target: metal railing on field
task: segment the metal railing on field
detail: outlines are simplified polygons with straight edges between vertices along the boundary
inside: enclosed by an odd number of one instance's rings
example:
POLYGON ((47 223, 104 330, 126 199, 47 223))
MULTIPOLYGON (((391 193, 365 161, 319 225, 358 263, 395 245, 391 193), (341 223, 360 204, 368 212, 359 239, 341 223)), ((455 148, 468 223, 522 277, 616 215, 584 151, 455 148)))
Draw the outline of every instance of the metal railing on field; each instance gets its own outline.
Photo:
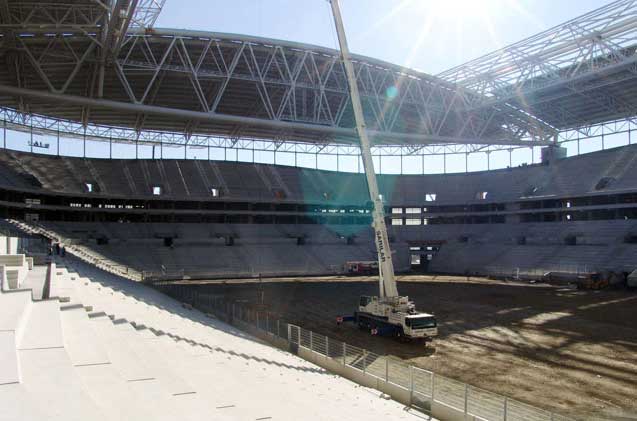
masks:
MULTIPOLYGON (((212 270, 209 268, 194 268, 189 268, 173 269, 167 268, 161 272, 144 270, 140 273, 141 279, 146 282, 155 282, 176 280, 189 279, 203 279, 207 280, 228 279, 248 279, 292 277, 308 276, 307 272, 296 270, 283 270, 261 271, 249 270, 241 271, 237 270, 227 271, 212 270)), ((313 274, 317 276, 329 276, 342 274, 343 270, 331 269, 331 270, 313 274)))
POLYGON ((237 302, 229 302, 222 296, 200 292, 186 285, 165 282, 153 284, 157 289, 178 300, 217 317, 244 330, 255 331, 267 339, 282 340, 292 347, 302 348, 312 353, 330 360, 334 363, 356 370, 366 378, 373 379, 400 389, 409 394, 409 406, 430 412, 434 404, 442 405, 473 419, 500 421, 571 421, 572 419, 507 397, 472 386, 415 366, 396 359, 386 357, 306 329, 279 319, 271 313, 237 302))
POLYGON ((630 273, 635 269, 635 265, 627 265, 608 267, 604 267, 588 265, 576 265, 563 264, 559 265, 547 265, 543 267, 533 268, 518 268, 495 266, 486 266, 469 272, 474 273, 484 276, 490 276, 518 280, 542 280, 554 278, 574 279, 580 276, 588 276, 595 273, 607 273, 612 272, 617 273, 626 272, 630 273))

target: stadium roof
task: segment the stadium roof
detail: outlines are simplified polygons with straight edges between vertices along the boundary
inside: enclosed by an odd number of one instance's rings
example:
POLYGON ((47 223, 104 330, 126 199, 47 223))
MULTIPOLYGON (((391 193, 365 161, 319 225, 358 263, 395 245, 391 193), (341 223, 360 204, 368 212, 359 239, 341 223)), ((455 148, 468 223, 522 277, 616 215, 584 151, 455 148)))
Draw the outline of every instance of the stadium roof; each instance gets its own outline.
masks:
MULTIPOLYGON (((357 143, 346 81, 337 50, 299 43, 230 34, 151 28, 164 2, 151 0, 73 1, 46 1, 0 0, 1 55, 7 65, 0 68, 0 105, 28 115, 36 114, 89 125, 130 128, 138 133, 150 131, 203 135, 322 143, 357 143)), ((354 56, 368 127, 376 145, 462 144, 493 145, 547 145, 559 130, 592 122, 635 114, 635 38, 637 21, 635 1, 622 0, 549 31, 436 76, 432 76, 367 57, 354 56), (583 93, 595 101, 581 101, 583 93)))
POLYGON ((573 129, 601 122, 634 117, 637 113, 637 2, 633 0, 619 0, 524 40, 439 74, 441 78, 479 94, 480 101, 471 105, 470 109, 477 109, 505 104, 527 112, 560 130, 573 129))

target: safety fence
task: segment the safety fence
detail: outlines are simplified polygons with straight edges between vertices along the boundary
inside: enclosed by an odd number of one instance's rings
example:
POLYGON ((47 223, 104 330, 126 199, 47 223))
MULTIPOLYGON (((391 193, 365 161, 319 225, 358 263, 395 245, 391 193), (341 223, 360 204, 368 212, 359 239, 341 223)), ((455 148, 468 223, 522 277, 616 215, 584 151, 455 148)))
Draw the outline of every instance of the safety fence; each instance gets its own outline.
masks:
POLYGON ((85 261, 105 271, 110 272, 123 277, 138 281, 143 280, 140 272, 125 265, 115 263, 115 262, 108 258, 94 254, 90 250, 85 247, 77 245, 68 245, 67 248, 67 252, 71 253, 85 261))
POLYGON ((552 274, 557 274, 570 275, 574 277, 581 275, 587 275, 599 269, 585 265, 565 265, 548 265, 543 267, 531 268, 508 267, 492 266, 487 266, 475 270, 486 276, 492 276, 511 279, 526 280, 542 280, 548 278, 552 274))
MULTIPOLYGON (((155 271, 145 270, 141 272, 141 280, 145 282, 157 282, 179 280, 217 280, 240 279, 251 279, 258 280, 264 278, 278 278, 307 276, 307 272, 296 270, 278 270, 264 271, 246 270, 218 271, 220 270, 211 271, 209 266, 201 266, 201 268, 193 267, 175 269, 168 267, 164 267, 162 271, 155 271)), ((333 265, 325 271, 314 275, 319 276, 327 276, 338 275, 343 273, 342 267, 333 265)))
POLYGON ((408 405, 434 415, 441 410, 433 411, 434 406, 442 407, 456 415, 450 418, 497 421, 572 421, 573 419, 517 401, 513 399, 466 384, 387 356, 383 356, 292 324, 280 319, 272 313, 241 302, 230 302, 222 296, 198 291, 186 285, 166 283, 154 284, 157 289, 178 300, 204 312, 213 314, 218 318, 276 344, 283 344, 291 351, 303 356, 300 350, 304 350, 319 358, 318 363, 323 359, 342 367, 355 370, 365 385, 372 385, 383 392, 388 390, 382 386, 389 385, 390 389, 402 391, 408 405))

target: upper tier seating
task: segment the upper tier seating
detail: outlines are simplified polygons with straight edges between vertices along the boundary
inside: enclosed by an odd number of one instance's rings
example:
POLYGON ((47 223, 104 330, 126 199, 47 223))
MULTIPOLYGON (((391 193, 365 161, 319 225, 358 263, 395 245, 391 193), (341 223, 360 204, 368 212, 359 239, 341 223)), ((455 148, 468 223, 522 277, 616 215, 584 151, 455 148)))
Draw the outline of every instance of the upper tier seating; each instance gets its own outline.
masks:
MULTIPOLYGON (((113 160, 58 157, 4 150, 0 152, 0 186, 13 189, 43 189, 48 191, 81 194, 87 193, 86 183, 93 184, 93 194, 130 197, 153 197, 153 187, 162 187, 162 197, 184 199, 212 199, 211 189, 218 189, 226 199, 314 203, 364 205, 368 200, 367 189, 363 175, 273 165, 218 161, 178 160, 113 160)), ((379 185, 387 203, 395 206, 406 205, 424 205, 426 193, 436 193, 436 205, 517 201, 522 197, 575 196, 601 192, 619 192, 637 189, 637 144, 564 159, 545 166, 541 164, 465 174, 429 175, 379 175, 379 185), (486 200, 475 199, 478 192, 489 192, 486 200)))

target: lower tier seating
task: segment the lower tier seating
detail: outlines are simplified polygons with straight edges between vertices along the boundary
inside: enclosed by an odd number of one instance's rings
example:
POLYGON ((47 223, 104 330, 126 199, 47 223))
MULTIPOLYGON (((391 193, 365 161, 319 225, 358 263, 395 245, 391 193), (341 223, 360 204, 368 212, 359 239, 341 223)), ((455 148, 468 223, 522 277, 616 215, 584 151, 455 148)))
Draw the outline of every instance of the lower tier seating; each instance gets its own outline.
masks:
POLYGON ((300 420, 366 419, 373 420, 418 418, 396 402, 384 399, 342 378, 333 375, 297 357, 266 345, 231 327, 195 310, 185 308, 179 303, 143 285, 115 276, 68 255, 57 259, 51 282, 51 299, 33 301, 30 290, 0 291, 0 420, 211 420, 300 420))

